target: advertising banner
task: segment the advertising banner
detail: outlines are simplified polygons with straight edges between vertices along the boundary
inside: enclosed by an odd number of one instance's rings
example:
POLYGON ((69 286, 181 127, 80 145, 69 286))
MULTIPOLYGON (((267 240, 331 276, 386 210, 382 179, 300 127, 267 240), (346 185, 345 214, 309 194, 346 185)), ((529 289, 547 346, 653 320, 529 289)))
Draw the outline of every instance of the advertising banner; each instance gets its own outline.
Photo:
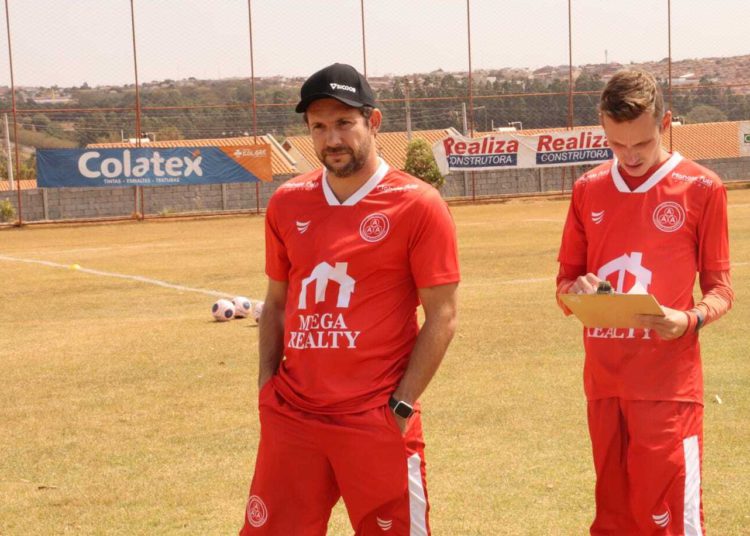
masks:
POLYGON ((515 135, 511 133, 495 133, 479 138, 470 138, 462 136, 448 136, 433 144, 432 148, 439 170, 445 175, 450 172, 471 170, 482 171, 517 168, 529 168, 594 164, 609 160, 613 157, 602 129, 553 132, 530 136, 515 135))
POLYGON ((268 181, 272 181, 271 160, 271 147, 267 144, 242 146, 210 147, 148 148, 37 149, 37 182, 39 187, 46 188, 69 187, 114 187, 180 185, 268 181))
POLYGON ((750 121, 741 121, 739 127, 739 137, 740 157, 750 156, 750 121))

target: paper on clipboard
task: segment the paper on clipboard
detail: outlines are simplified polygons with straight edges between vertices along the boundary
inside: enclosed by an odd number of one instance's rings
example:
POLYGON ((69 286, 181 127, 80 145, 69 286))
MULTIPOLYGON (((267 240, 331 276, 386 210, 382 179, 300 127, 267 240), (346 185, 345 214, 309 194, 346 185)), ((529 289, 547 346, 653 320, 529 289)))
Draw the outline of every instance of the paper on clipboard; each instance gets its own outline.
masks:
POLYGON ((575 315, 586 327, 617 328, 629 328, 638 327, 635 322, 634 315, 641 314, 665 316, 654 296, 649 294, 560 294, 559 298, 575 315))

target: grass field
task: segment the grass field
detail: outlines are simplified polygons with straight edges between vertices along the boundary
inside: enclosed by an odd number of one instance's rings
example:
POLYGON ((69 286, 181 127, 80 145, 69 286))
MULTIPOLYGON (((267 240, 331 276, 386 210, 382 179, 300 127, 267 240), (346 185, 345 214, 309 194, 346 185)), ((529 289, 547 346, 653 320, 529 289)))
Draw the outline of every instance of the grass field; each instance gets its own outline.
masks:
MULTIPOLYGON (((262 217, 134 223, 97 226, 8 229, 0 231, 0 276, 3 290, 0 311, 0 535, 232 535, 240 528, 257 445, 258 427, 256 404, 257 327, 250 319, 216 324, 208 313, 216 292, 262 299, 265 290, 262 217), (111 277, 107 273, 141 276, 191 288, 169 288, 142 281, 111 277)), ((432 526, 435 536, 486 535, 585 535, 593 513, 593 482, 581 381, 582 351, 579 324, 558 311, 554 298, 555 259, 567 201, 538 200, 453 208, 459 234, 463 279, 460 289, 460 328, 442 367, 423 399, 432 526)), ((750 369, 747 328, 750 323, 750 190, 729 192, 734 285, 737 297, 734 311, 702 334, 706 389, 704 497, 710 535, 746 535, 750 521, 750 369)), ((331 535, 352 534, 340 504, 331 518, 331 535)))

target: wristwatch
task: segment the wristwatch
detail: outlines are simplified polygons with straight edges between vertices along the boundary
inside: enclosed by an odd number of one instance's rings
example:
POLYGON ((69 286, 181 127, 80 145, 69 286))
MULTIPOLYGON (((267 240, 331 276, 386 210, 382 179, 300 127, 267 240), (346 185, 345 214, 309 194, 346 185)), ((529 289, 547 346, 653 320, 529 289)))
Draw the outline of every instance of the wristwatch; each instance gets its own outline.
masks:
POLYGON ((697 308, 693 308, 692 311, 695 313, 696 317, 696 323, 694 331, 697 332, 700 330, 704 323, 705 319, 703 314, 701 310, 697 308))
POLYGON ((413 414, 414 410, 413 406, 404 401, 395 399, 392 395, 389 400, 389 406, 394 413, 396 415, 405 419, 407 419, 413 414))

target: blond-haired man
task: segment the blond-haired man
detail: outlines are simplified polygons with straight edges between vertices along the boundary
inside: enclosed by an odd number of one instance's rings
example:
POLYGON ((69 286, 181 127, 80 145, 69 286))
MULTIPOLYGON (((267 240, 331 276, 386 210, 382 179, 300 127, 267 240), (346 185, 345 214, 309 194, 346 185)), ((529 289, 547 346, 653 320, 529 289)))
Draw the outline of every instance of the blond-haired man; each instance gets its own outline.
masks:
POLYGON ((640 316, 638 328, 618 329, 584 328, 585 363, 584 382, 588 405, 588 419, 596 476, 596 515, 591 528, 591 535, 702 535, 704 531, 701 491, 703 384, 698 331, 727 312, 732 304, 725 189, 718 177, 707 169, 663 148, 662 137, 671 122, 671 111, 665 111, 660 88, 652 75, 641 71, 621 71, 610 80, 603 91, 599 107, 601 122, 615 158, 584 174, 575 184, 559 254, 558 293, 594 293, 600 281, 608 280, 617 292, 647 292, 654 295, 662 306, 664 316, 640 316), (697 272, 703 296, 696 305, 692 295, 697 272))

